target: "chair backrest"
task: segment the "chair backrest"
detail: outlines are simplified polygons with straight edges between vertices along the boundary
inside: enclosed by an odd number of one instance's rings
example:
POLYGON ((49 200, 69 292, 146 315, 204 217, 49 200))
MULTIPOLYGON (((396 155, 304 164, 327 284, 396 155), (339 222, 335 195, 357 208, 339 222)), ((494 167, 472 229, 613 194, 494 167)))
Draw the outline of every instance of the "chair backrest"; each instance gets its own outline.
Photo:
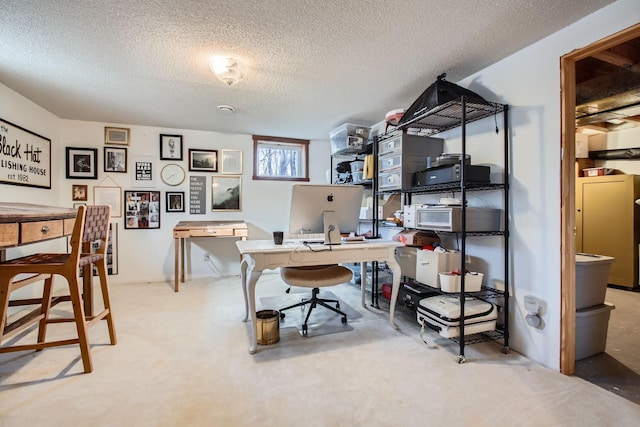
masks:
POLYGON ((104 253, 108 238, 110 218, 110 206, 106 205, 93 205, 89 206, 86 206, 86 214, 82 242, 86 244, 92 242, 100 240, 100 246, 97 251, 104 253))
POLYGON ((87 206, 81 205, 78 209, 74 226, 69 242, 71 250, 71 255, 70 260, 75 260, 76 265, 82 251, 82 246, 87 206))

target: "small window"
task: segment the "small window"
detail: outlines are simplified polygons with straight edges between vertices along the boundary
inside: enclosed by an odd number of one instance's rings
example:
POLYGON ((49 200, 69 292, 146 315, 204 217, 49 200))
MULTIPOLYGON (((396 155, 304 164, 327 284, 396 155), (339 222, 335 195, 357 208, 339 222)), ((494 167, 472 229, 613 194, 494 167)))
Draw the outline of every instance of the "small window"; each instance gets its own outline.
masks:
POLYGON ((308 154, 309 140, 296 139, 254 135, 254 159, 253 180, 260 180, 309 181, 308 164, 308 154))

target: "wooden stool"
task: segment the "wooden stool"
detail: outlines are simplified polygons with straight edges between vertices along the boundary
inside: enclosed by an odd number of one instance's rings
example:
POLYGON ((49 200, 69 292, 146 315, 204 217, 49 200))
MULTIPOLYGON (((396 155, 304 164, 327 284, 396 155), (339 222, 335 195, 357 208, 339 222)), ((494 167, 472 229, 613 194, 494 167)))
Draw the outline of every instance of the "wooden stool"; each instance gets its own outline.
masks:
POLYGON ((0 263, 0 343, 39 322, 37 343, 0 347, 0 353, 30 350, 41 350, 49 347, 74 344, 79 344, 85 373, 92 372, 92 363, 87 334, 87 330, 99 320, 103 319, 107 320, 111 343, 116 345, 116 338, 111 311, 106 270, 106 249, 108 237, 110 214, 110 206, 80 206, 70 240, 71 253, 39 253, 0 263), (99 273, 105 309, 97 315, 90 318, 85 317, 78 274, 80 266, 95 264, 99 273), (77 333, 77 338, 46 342, 45 337, 48 323, 75 322, 77 333), (42 298, 9 301, 10 292, 45 279, 42 298), (49 318, 51 306, 63 301, 71 301, 73 310, 73 318, 49 318), (41 306, 7 325, 8 306, 20 305, 37 305, 41 306), (52 297, 54 275, 61 275, 67 280, 70 292, 68 296, 52 297), (82 252, 82 246, 88 247, 93 241, 100 241, 96 253, 82 252), (19 274, 29 274, 26 279, 14 280, 19 274))

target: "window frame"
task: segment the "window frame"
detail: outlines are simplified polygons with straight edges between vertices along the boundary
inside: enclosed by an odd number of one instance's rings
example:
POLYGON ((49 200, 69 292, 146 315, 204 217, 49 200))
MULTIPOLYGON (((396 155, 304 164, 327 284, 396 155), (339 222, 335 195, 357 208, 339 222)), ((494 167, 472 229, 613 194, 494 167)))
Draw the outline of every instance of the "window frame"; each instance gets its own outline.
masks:
POLYGON ((253 180, 289 181, 309 182, 309 146, 310 142, 309 140, 301 139, 278 137, 259 135, 253 135, 254 150, 253 155, 253 180), (264 176, 258 174, 258 167, 259 161, 258 153, 261 143, 266 143, 271 144, 275 143, 285 145, 289 144, 290 145, 301 146, 304 153, 304 177, 264 176))

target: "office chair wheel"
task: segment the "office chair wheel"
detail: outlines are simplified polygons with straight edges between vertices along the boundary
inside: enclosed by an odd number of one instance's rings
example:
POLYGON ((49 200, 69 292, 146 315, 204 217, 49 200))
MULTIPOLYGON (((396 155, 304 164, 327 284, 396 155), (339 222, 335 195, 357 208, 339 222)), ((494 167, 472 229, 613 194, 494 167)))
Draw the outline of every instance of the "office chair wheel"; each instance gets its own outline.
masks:
POLYGON ((347 322, 347 317, 345 316, 344 318, 343 316, 341 320, 342 324, 346 324, 347 322))
POLYGON ((284 319, 286 315, 284 312, 280 312, 280 319, 284 319))
POLYGON ((302 334, 303 336, 307 336, 308 332, 308 328, 306 324, 302 325, 302 334))

